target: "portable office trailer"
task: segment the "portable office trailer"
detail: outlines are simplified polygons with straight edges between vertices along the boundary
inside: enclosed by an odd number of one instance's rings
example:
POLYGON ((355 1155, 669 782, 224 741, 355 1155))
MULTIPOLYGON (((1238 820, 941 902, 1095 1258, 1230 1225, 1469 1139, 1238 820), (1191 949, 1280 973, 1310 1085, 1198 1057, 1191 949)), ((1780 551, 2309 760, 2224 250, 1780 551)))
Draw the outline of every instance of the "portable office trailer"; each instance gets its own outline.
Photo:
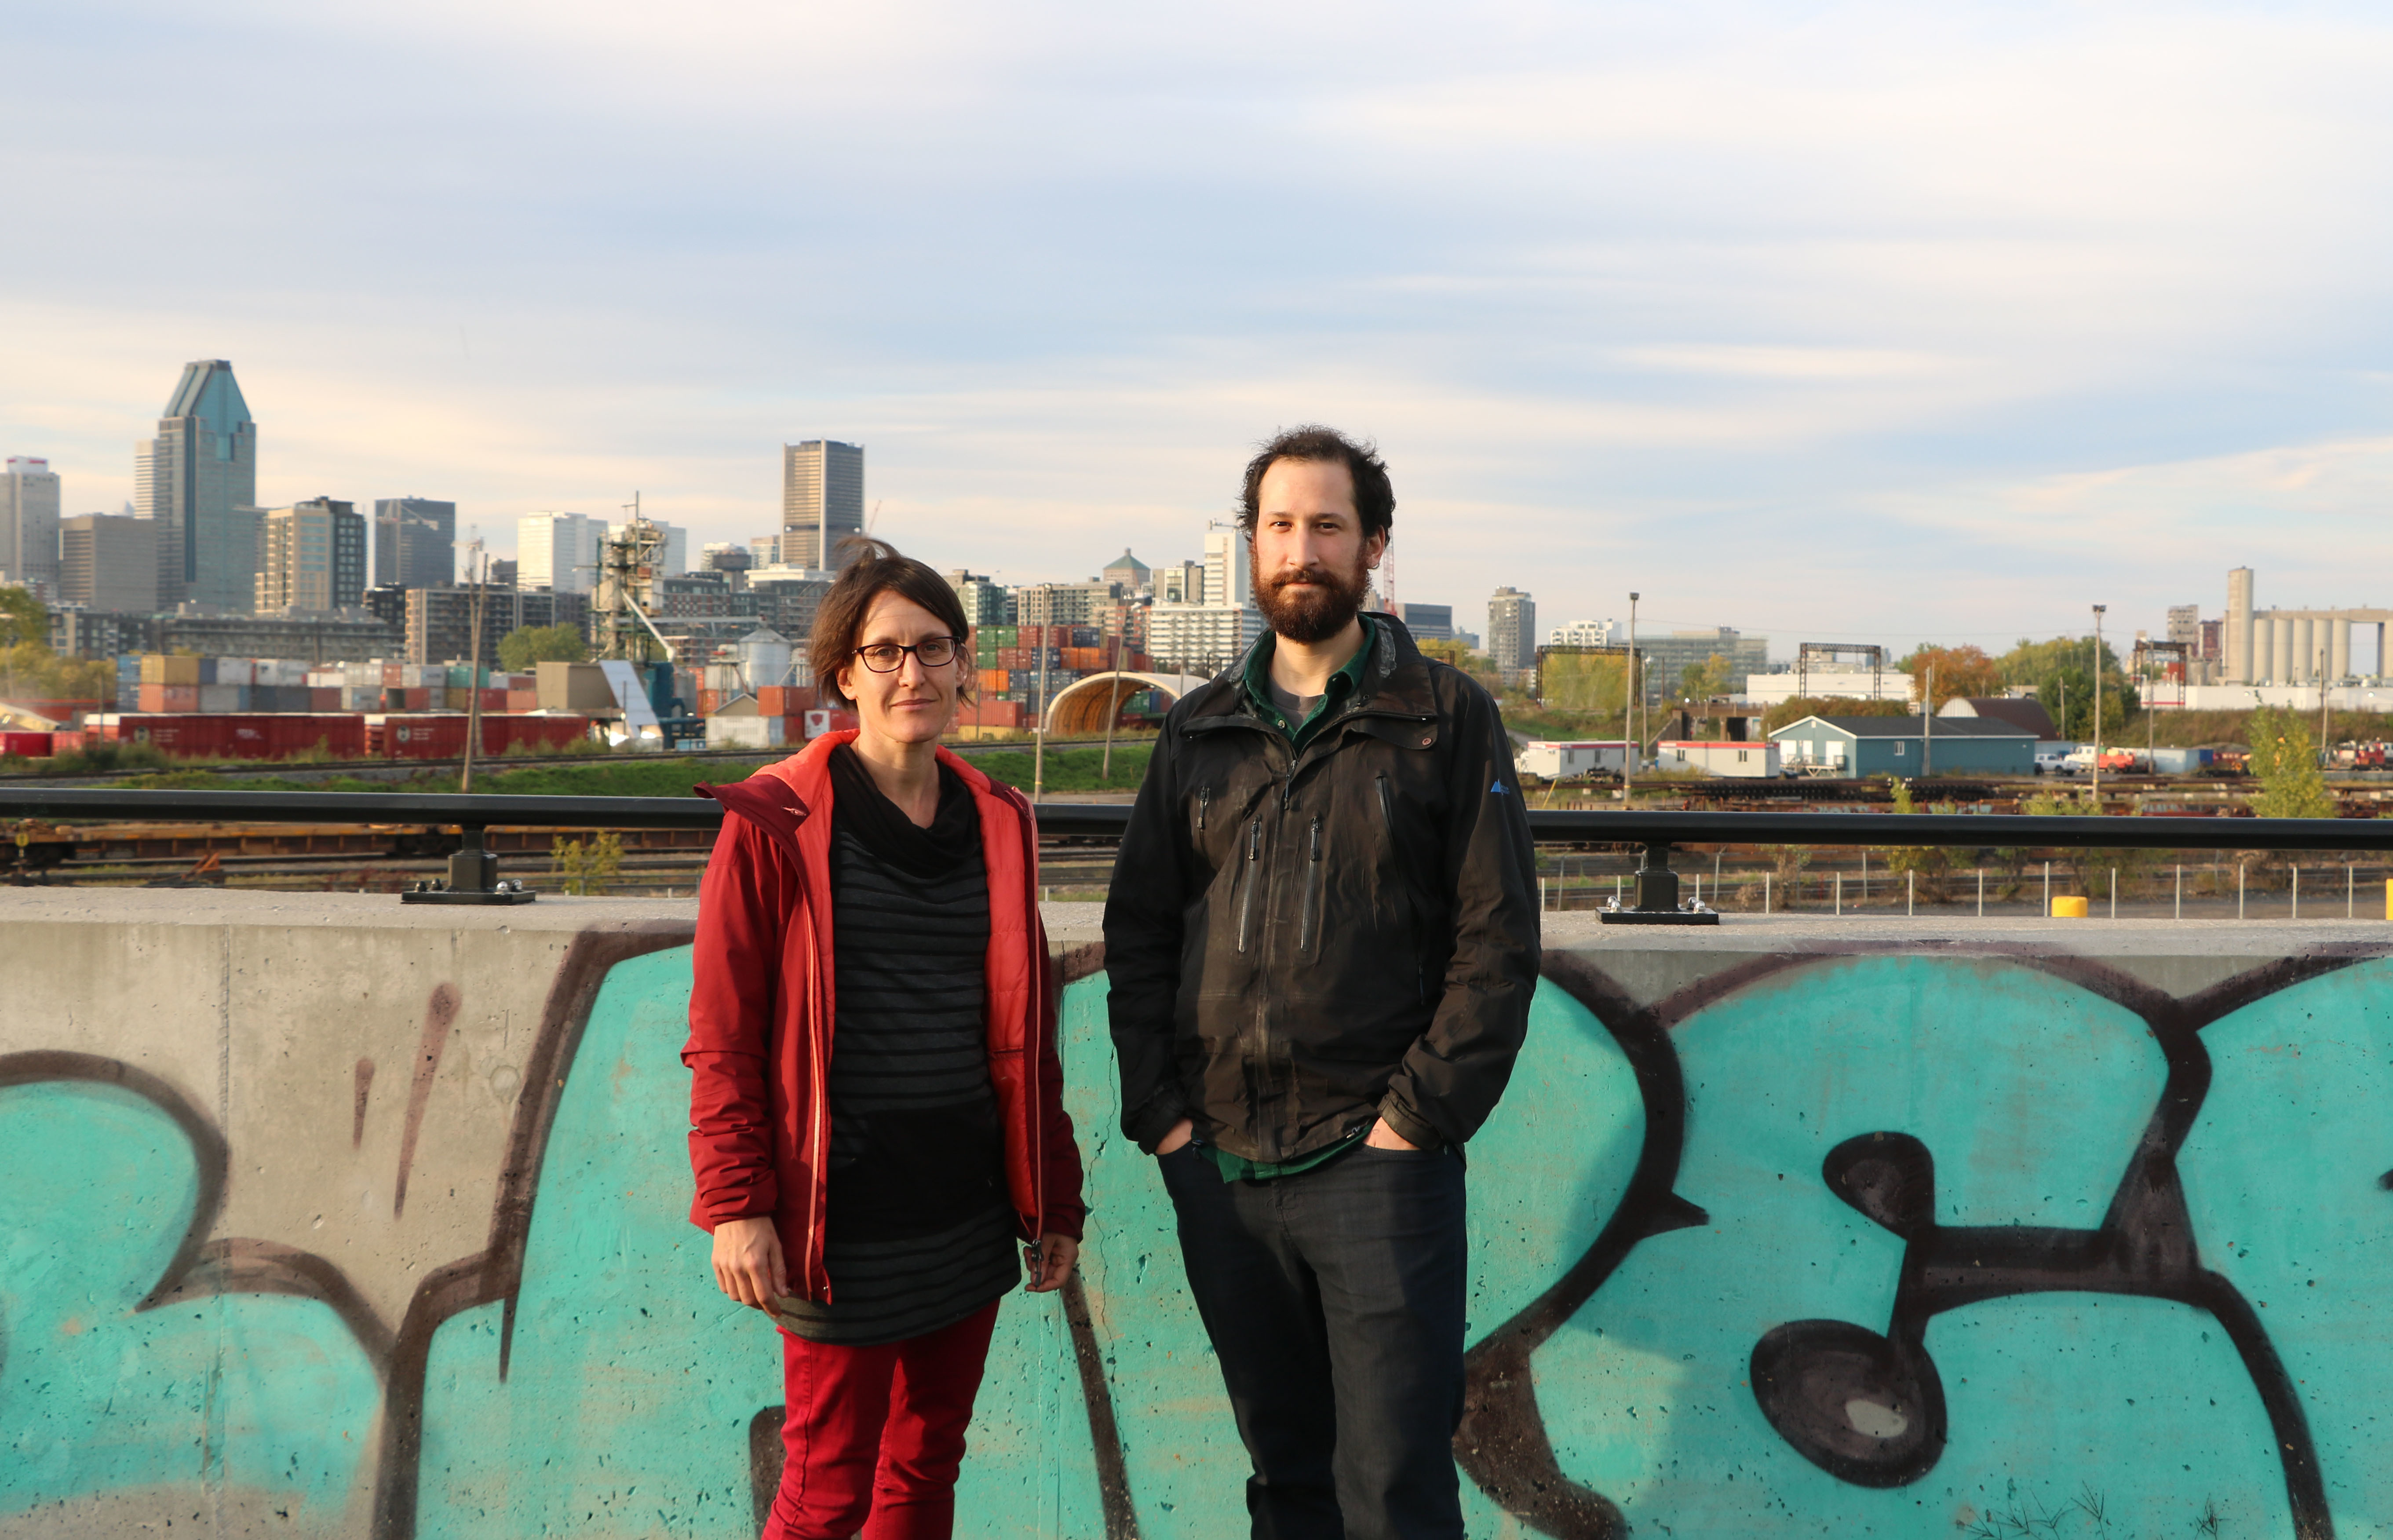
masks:
POLYGON ((1620 774, 1627 764, 1629 746, 1626 740, 1534 740, 1523 745, 1516 754, 1517 772, 1551 781, 1595 774, 1620 774))
POLYGON ((1693 740, 1663 740, 1654 747, 1654 764, 1661 770, 1691 770, 1715 776, 1767 778, 1784 774, 1778 745, 1765 741, 1693 740))

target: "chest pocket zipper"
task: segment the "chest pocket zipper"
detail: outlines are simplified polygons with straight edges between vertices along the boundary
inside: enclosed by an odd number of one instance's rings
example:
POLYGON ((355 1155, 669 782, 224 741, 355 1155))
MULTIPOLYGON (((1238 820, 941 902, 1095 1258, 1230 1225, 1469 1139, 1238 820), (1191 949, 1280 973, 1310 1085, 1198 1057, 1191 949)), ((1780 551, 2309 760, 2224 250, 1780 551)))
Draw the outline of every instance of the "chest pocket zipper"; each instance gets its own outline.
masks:
POLYGON ((1323 881, 1323 827, 1321 817, 1317 815, 1311 820, 1309 855, 1299 942, 1300 954, 1310 955, 1314 950, 1319 928, 1319 911, 1322 901, 1323 881))
POLYGON ((1196 822, 1196 830, 1200 833, 1205 830, 1210 794, 1210 787, 1200 788, 1197 796, 1197 815, 1196 822))
POLYGON ((1259 861, 1260 852, 1261 824, 1259 819, 1250 823, 1248 848, 1242 877, 1243 885, 1238 925, 1238 952, 1243 953, 1249 950, 1256 899, 1256 891, 1260 883, 1259 861))

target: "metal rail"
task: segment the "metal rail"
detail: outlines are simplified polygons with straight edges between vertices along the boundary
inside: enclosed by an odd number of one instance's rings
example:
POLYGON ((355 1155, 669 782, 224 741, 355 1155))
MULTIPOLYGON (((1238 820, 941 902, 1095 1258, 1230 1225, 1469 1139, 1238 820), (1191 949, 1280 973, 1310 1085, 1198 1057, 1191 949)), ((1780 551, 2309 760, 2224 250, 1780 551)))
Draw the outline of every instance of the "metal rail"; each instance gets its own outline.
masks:
MULTIPOLYGON (((2302 851, 2393 851, 2393 819, 1807 813, 1532 810, 1527 816, 1538 842, 1643 847, 1635 907, 1616 913, 1636 922, 1709 923, 1718 917, 1680 909, 1667 857, 1673 846, 1686 844, 2185 849, 2302 851)), ((528 892, 496 879, 497 856, 484 848, 483 832, 492 826, 570 829, 712 829, 719 825, 723 810, 708 798, 485 795, 412 792, 270 792, 0 786, 0 820, 398 824, 459 829, 464 847, 451 858, 451 883, 401 895, 411 902, 511 903, 530 901, 528 892)), ((1050 802, 1037 807, 1041 834, 1050 839, 1118 841, 1131 816, 1129 804, 1050 802)))

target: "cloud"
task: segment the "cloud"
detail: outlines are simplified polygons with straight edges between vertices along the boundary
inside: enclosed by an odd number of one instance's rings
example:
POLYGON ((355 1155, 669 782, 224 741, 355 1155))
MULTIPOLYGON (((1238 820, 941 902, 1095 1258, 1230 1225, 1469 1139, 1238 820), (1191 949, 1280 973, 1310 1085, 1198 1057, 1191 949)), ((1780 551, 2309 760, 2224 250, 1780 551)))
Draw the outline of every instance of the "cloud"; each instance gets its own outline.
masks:
POLYGON ((826 433, 865 442, 883 529, 935 560, 1018 577, 1079 576, 1129 542, 1152 563, 1191 554, 1253 442, 1285 422, 1324 418, 1380 437, 1398 476, 1400 592, 1469 613, 1499 582, 1534 588, 1550 618, 1615 612, 1638 586, 1674 620, 1849 639, 1975 638, 2073 623, 2091 595, 2123 609, 2215 595, 2236 561, 2328 592, 2382 555, 2388 213, 2393 24, 2362 7, 1569 5, 1105 7, 777 4, 333 7, 230 0, 198 13, 145 0, 12 14, 15 84, 0 105, 0 169, 19 234, 0 246, 0 453, 48 453, 78 509, 128 495, 131 456, 187 358, 230 357, 263 425, 265 496, 445 495, 503 545, 520 511, 643 502, 709 540, 772 527, 781 441, 826 433))

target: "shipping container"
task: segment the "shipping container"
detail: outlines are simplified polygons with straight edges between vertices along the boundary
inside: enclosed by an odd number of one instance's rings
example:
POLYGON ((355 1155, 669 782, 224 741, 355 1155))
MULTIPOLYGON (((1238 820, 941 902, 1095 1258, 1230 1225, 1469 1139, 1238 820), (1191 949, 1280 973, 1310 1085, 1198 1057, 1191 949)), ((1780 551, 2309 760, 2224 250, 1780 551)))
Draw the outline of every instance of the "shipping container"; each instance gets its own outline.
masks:
POLYGON ((0 756, 15 756, 26 758, 49 758, 54 752, 54 734, 49 731, 28 731, 0 730, 0 756))
POLYGON ((760 711, 768 715, 799 715, 817 705, 817 691, 813 685, 766 685, 757 692, 760 711))
POLYGON ((156 685, 144 683, 138 689, 138 709, 144 712, 188 713, 199 711, 202 687, 196 685, 156 685))
POLYGON ((530 712, 539 709, 539 698, 537 688, 511 688, 504 692, 505 704, 503 709, 510 712, 530 712))
POLYGON ((157 654, 141 655, 138 678, 143 685, 196 686, 201 683, 200 667, 203 660, 196 658, 157 654))
POLYGON ((338 687, 322 687, 311 686, 307 689, 308 710, 315 712, 333 711, 341 709, 343 690, 338 687))

